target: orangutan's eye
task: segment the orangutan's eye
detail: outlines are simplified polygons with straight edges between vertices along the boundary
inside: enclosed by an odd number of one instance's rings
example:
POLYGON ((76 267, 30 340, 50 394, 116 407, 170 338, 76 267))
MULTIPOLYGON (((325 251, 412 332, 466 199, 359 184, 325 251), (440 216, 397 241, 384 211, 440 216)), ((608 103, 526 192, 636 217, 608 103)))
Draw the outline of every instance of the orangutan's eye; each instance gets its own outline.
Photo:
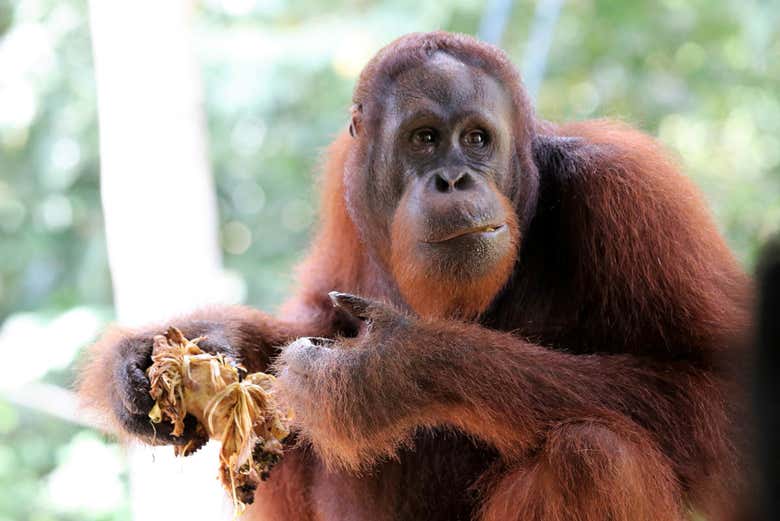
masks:
POLYGON ((487 144, 488 138, 487 133, 480 129, 468 131, 463 137, 462 140, 464 144, 469 147, 479 148, 483 147, 487 144))
POLYGON ((424 129, 419 129, 414 132, 411 139, 414 146, 422 148, 426 147, 430 147, 436 144, 438 140, 438 135, 434 129, 428 128, 422 128, 424 129))

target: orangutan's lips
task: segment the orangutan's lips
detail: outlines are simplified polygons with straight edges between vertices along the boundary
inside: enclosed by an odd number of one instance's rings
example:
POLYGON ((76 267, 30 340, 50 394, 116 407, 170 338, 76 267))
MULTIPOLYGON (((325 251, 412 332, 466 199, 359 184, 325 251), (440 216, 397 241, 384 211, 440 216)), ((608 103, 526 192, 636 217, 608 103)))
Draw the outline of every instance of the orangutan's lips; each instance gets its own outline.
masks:
POLYGON ((505 224, 499 224, 495 225, 483 225, 460 230, 442 237, 424 241, 425 242, 431 244, 443 243, 463 236, 474 234, 490 234, 498 232, 505 227, 505 224))

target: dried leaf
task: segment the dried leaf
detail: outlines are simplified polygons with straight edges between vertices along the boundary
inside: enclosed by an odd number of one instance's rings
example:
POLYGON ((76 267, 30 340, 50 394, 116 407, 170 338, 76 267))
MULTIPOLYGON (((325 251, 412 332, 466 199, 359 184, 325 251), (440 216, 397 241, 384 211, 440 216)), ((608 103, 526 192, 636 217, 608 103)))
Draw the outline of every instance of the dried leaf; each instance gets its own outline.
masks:
POLYGON ((231 359, 221 354, 213 355, 204 352, 197 345, 202 338, 189 340, 174 326, 165 333, 154 338, 151 367, 147 370, 151 385, 150 393, 156 403, 148 414, 152 422, 170 421, 173 425, 173 436, 182 436, 184 429, 184 419, 188 413, 198 420, 198 430, 188 444, 175 448, 177 455, 188 455, 200 448, 208 438, 222 441, 220 455, 220 477, 223 485, 231 495, 237 512, 242 512, 246 504, 252 503, 258 480, 266 479, 270 470, 282 456, 282 441, 289 433, 290 414, 277 404, 274 393, 274 376, 262 373, 249 374, 241 378, 245 371, 231 359))

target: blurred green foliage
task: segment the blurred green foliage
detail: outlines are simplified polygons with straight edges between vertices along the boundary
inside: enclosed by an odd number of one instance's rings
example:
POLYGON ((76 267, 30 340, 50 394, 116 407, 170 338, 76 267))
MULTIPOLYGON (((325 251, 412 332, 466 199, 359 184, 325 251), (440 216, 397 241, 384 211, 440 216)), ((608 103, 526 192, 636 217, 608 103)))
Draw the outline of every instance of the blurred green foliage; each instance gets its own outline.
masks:
MULTIPOLYGON (((346 124, 352 86, 361 65, 382 45, 405 32, 440 29, 474 33, 483 13, 483 3, 475 0, 444 2, 344 0, 327 2, 268 0, 205 0, 197 4, 195 38, 205 85, 211 161, 217 185, 225 265, 245 280, 248 303, 271 309, 281 301, 290 283, 290 267, 303 253, 314 219, 316 203, 312 177, 325 146, 346 124)), ((573 0, 563 6, 537 105, 540 116, 555 120, 618 116, 657 136, 676 152, 684 168, 703 190, 727 239, 749 271, 760 243, 780 226, 780 6, 777 1, 638 0, 633 2, 573 0)), ((111 294, 99 197, 97 114, 86 2, 82 0, 0 0, 0 322, 17 312, 58 313, 80 304, 99 309, 111 308, 111 294)), ((52 477, 86 441, 82 429, 0 402, 0 521, 20 520, 127 518, 129 506, 122 500, 110 512, 69 510, 51 498, 52 477)), ((516 1, 502 45, 520 66, 533 16, 534 2, 516 1)), ((70 380, 69 375, 48 375, 48 381, 70 380)))

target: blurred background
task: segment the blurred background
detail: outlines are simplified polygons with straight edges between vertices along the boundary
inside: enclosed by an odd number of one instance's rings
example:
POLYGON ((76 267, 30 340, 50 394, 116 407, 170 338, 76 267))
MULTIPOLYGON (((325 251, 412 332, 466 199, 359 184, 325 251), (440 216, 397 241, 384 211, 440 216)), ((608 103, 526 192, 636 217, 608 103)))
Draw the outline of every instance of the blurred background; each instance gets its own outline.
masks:
MULTIPOLYGON (((403 33, 439 29, 476 34, 499 43, 522 69, 542 118, 564 120, 609 116, 626 120, 663 140, 701 188, 724 235, 747 271, 752 271, 759 246, 780 227, 780 5, 777 0, 636 0, 448 1, 178 0, 129 2, 73 0, 0 0, 0 415, 0 521, 142 519, 133 496, 145 493, 130 486, 132 457, 107 436, 97 433, 77 410, 71 393, 79 355, 109 322, 133 323, 210 300, 243 302, 273 311, 291 285, 290 269, 303 254, 316 216, 315 174, 322 150, 345 125, 354 82, 363 65, 379 48, 403 33), (150 282, 184 296, 172 301, 147 293, 150 282)), ((212 475, 205 481, 218 490, 212 475)))

